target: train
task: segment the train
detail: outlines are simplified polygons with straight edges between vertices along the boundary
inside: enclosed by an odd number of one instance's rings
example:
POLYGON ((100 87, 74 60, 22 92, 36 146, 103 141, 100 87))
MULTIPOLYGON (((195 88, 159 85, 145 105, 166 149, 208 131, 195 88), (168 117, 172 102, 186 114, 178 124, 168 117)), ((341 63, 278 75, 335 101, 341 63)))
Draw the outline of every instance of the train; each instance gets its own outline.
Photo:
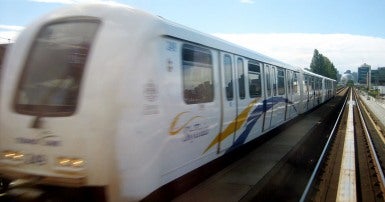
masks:
POLYGON ((65 199, 69 191, 80 190, 101 201, 136 201, 141 200, 170 183, 257 138, 273 129, 327 101, 335 95, 336 81, 287 64, 207 34, 191 29, 168 20, 128 6, 105 4, 80 4, 59 9, 37 20, 25 29, 7 52, 1 78, 0 119, 0 154, 1 197, 51 197, 49 201, 55 201, 59 192, 65 199), (47 190, 62 190, 49 195, 47 190))

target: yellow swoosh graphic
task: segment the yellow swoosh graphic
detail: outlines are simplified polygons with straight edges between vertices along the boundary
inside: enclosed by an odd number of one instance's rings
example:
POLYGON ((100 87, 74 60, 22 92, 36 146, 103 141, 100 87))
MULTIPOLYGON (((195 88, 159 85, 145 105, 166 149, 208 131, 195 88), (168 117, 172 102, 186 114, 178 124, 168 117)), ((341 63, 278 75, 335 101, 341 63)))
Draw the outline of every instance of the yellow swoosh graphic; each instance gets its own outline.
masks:
POLYGON ((192 121, 197 118, 199 118, 202 116, 195 116, 191 118, 184 124, 181 127, 177 128, 176 127, 176 126, 180 118, 183 114, 189 113, 187 110, 186 112, 182 112, 177 115, 172 122, 169 129, 169 134, 171 135, 175 135, 177 134, 182 130, 192 121))
POLYGON ((227 126, 225 130, 217 135, 205 150, 203 153, 204 154, 205 153, 215 145, 219 142, 223 141, 225 139, 232 134, 233 134, 233 132, 239 129, 247 119, 249 113, 252 108, 257 101, 257 99, 255 99, 247 107, 227 126))

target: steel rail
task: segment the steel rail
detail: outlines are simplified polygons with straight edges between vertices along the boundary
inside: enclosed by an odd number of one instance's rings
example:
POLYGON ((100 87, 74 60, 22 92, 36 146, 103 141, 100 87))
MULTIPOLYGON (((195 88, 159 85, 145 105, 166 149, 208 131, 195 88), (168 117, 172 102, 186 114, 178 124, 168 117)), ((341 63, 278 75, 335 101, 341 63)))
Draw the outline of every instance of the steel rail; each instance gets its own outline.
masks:
MULTIPOLYGON (((361 108, 357 103, 357 106, 362 124, 364 129, 365 135, 367 140, 371 155, 373 159, 375 164, 375 168, 378 178, 382 193, 385 194, 385 179, 384 174, 382 170, 381 165, 378 158, 377 154, 376 154, 374 146, 369 132, 367 128, 365 118, 364 120, 362 113, 361 108)), ((355 92, 356 101, 360 100, 357 97, 356 93, 355 92)))
POLYGON ((332 130, 330 134, 326 144, 317 163, 305 189, 300 199, 300 202, 304 202, 306 198, 309 193, 310 187, 313 185, 315 178, 319 171, 320 167, 322 163, 325 159, 327 152, 331 143, 332 138, 334 137, 335 131, 338 125, 342 118, 342 114, 345 109, 346 104, 348 99, 348 96, 346 96, 344 103, 340 111, 332 130))
POLYGON ((357 188, 356 171, 355 160, 357 159, 356 154, 356 149, 355 147, 356 139, 354 135, 355 134, 354 119, 354 114, 353 114, 355 102, 353 99, 354 95, 353 94, 352 89, 350 89, 349 96, 349 104, 346 125, 342 155, 341 166, 339 172, 339 177, 337 190, 336 201, 348 201, 353 202, 357 201, 357 188))

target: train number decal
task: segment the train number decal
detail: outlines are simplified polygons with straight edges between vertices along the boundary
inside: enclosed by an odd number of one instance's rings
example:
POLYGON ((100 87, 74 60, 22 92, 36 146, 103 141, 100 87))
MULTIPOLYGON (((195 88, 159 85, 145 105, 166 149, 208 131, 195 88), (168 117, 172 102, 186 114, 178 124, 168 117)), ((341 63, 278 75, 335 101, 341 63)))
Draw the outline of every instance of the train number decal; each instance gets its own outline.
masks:
POLYGON ((26 154, 24 158, 24 163, 26 164, 41 165, 45 165, 47 162, 47 157, 45 155, 37 154, 26 154))

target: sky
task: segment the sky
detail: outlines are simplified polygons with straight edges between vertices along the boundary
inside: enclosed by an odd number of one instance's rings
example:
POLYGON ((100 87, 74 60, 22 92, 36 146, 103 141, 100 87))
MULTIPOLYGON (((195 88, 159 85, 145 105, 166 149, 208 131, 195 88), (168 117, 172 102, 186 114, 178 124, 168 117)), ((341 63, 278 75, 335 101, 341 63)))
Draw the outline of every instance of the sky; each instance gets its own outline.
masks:
POLYGON ((53 12, 58 8, 78 3, 87 3, 104 2, 124 4, 158 15, 175 22, 205 33, 211 34, 294 66, 309 68, 315 48, 322 54, 330 59, 341 74, 348 70, 356 72, 358 67, 365 63, 371 65, 373 70, 379 67, 385 67, 385 0, 0 0, 0 43, 14 42, 17 38, 18 33, 31 23, 37 20, 46 13, 53 12))

